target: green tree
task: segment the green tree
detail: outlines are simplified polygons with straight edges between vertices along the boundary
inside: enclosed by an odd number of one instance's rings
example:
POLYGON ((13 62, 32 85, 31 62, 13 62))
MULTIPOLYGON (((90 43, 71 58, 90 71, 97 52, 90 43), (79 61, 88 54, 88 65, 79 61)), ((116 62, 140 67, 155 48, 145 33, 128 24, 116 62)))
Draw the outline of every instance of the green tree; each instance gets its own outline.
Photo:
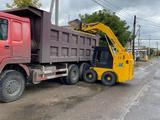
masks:
POLYGON ((41 2, 40 4, 39 0, 12 0, 12 3, 11 4, 7 3, 6 6, 9 8, 22 8, 30 6, 38 8, 41 7, 41 2))
MULTIPOLYGON (((103 10, 99 10, 101 11, 95 12, 91 14, 80 15, 81 21, 85 23, 101 22, 102 23, 110 27, 118 38, 119 40, 122 44, 124 47, 130 40, 131 42, 131 32, 129 31, 129 27, 126 22, 127 21, 122 21, 119 17, 115 15, 116 14, 109 11, 103 10)), ((100 45, 104 46, 105 45, 108 43, 104 40, 104 35, 101 33, 98 34, 101 36, 101 40, 100 45)))

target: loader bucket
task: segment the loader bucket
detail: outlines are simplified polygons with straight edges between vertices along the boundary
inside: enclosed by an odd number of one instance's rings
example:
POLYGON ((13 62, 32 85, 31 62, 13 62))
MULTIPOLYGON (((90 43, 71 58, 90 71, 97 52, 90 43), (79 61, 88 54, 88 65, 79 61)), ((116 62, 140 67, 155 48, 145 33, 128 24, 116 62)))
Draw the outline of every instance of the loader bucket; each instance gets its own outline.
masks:
POLYGON ((70 21, 68 24, 76 30, 81 30, 82 26, 82 23, 79 19, 75 19, 77 20, 70 21))

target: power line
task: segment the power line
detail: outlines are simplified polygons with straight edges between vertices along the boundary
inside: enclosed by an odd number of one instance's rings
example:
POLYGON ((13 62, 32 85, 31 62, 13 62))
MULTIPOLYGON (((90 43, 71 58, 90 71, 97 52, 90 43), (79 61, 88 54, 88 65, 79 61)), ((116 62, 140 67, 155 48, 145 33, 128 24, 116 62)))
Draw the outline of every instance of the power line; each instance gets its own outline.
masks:
POLYGON ((142 26, 155 28, 160 28, 160 26, 156 25, 149 24, 145 25, 147 24, 144 25, 144 23, 140 23, 142 24, 142 26))
MULTIPOLYGON (((112 10, 110 11, 117 13, 114 11, 120 10, 124 10, 122 8, 116 5, 115 5, 107 0, 98 0, 100 1, 96 0, 91 0, 94 2, 99 5, 103 7, 103 8, 109 10, 107 9, 112 10)), ((147 22, 147 26, 146 24, 144 25, 144 23, 139 24, 143 27, 144 26, 146 27, 147 30, 147 28, 160 29, 160 26, 155 23, 152 21, 139 17, 138 16, 138 21, 146 21, 147 22)), ((132 24, 129 20, 128 22, 128 18, 123 17, 126 16, 123 14, 129 14, 127 12, 123 12, 120 14, 119 12, 117 15, 125 19, 128 24, 132 24)))
POLYGON ((110 8, 110 11, 111 9, 114 13, 116 10, 115 8, 104 1, 102 0, 98 0, 102 3, 106 5, 104 6, 108 6, 106 7, 110 8), (113 11, 113 9, 114 9, 114 10, 113 11))
POLYGON ((160 29, 159 31, 156 31, 152 32, 154 31, 150 32, 141 32, 141 34, 146 35, 155 34, 160 33, 160 29))
MULTIPOLYGON (((96 0, 91 0, 94 2, 99 5, 105 9, 112 11, 114 13, 116 13, 115 9, 114 11, 113 8, 114 10, 113 6, 108 6, 108 5, 105 1, 101 0, 99 0, 99 2, 96 0)), ((122 17, 123 17, 123 16, 122 15, 122 17)))
MULTIPOLYGON (((115 5, 112 3, 106 0, 101 0, 103 1, 107 4, 113 7, 116 11, 120 9, 122 9, 122 8, 116 5, 115 5)), ((128 13, 123 11, 123 13, 128 14, 128 13)))
MULTIPOLYGON (((151 24, 153 24, 149 26, 156 27, 160 27, 160 26, 156 25, 158 24, 154 22, 147 19, 142 18, 138 17, 138 19, 148 22, 151 24)), ((116 11, 118 9, 122 9, 122 8, 116 5, 115 5, 112 3, 106 0, 102 0, 104 1, 110 5, 114 8, 116 8, 116 11)), ((123 11, 123 13, 127 14, 129 13, 123 11)), ((124 15, 125 14, 123 14, 123 15, 124 15)))
POLYGON ((123 16, 126 14, 128 14, 128 13, 124 11, 120 11, 122 12, 120 13, 115 12, 116 11, 121 10, 119 9, 123 10, 124 9, 120 7, 116 5, 115 5, 112 3, 106 0, 100 0, 103 1, 104 4, 108 6, 108 5, 112 7, 114 10, 114 12, 119 16, 124 17, 122 18, 129 19, 123 16))
MULTIPOLYGON (((115 11, 111 9, 111 7, 108 7, 108 4, 105 1, 99 0, 99 2, 97 0, 92 0, 93 2, 99 5, 105 9, 112 11, 113 13, 117 13, 115 11), (107 7, 106 7, 107 6, 107 7), (107 7, 108 7, 108 8, 107 7), (108 8, 109 8, 109 9, 108 8)), ((127 21, 127 23, 132 24, 131 22, 128 22, 126 19, 129 19, 123 16, 123 14, 120 15, 119 13, 119 16, 120 16, 123 18, 127 21)))
MULTIPOLYGON (((110 2, 107 0, 102 0, 104 1, 115 8, 117 10, 123 10, 123 8, 110 2)), ((128 13, 124 11, 120 11, 126 14, 128 14, 128 13)))
POLYGON ((152 23, 153 24, 157 25, 157 23, 155 23, 155 22, 144 18, 138 17, 138 19, 148 22, 152 23))
POLYGON ((122 9, 122 8, 116 5, 115 5, 112 3, 106 0, 103 0, 112 6, 116 7, 118 9, 122 9))
POLYGON ((149 26, 156 27, 160 28, 159 24, 158 26, 157 23, 152 22, 154 21, 147 20, 143 18, 138 17, 138 21, 139 20, 145 21, 150 24, 144 25, 145 26, 149 26))
POLYGON ((160 37, 159 39, 152 39, 154 38, 150 39, 141 38, 140 40, 143 41, 150 41, 148 40, 153 41, 160 41, 160 37))

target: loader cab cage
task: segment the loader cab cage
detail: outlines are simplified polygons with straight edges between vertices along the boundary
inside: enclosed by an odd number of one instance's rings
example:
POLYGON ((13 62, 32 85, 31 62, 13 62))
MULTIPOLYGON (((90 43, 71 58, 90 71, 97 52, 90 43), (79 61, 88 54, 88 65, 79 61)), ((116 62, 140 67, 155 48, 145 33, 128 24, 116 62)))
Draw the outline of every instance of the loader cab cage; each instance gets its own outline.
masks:
POLYGON ((113 57, 110 51, 108 46, 106 47, 96 47, 94 48, 94 52, 92 61, 92 65, 95 67, 105 68, 112 69, 113 67, 113 57))

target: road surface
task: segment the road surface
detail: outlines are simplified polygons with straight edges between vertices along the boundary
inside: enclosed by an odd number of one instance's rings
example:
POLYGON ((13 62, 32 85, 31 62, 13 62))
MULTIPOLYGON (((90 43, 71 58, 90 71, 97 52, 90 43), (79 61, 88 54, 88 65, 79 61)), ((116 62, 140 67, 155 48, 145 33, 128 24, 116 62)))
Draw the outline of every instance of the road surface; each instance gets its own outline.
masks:
POLYGON ((160 59, 157 58, 147 63, 142 63, 139 67, 135 68, 135 76, 134 80, 129 82, 112 87, 108 87, 104 86, 99 83, 93 84, 89 84, 81 82, 75 86, 70 86, 62 85, 56 81, 54 82, 49 81, 41 83, 40 85, 36 85, 27 87, 23 97, 18 101, 11 103, 6 104, 0 103, 0 120, 160 120, 160 85, 160 59))

